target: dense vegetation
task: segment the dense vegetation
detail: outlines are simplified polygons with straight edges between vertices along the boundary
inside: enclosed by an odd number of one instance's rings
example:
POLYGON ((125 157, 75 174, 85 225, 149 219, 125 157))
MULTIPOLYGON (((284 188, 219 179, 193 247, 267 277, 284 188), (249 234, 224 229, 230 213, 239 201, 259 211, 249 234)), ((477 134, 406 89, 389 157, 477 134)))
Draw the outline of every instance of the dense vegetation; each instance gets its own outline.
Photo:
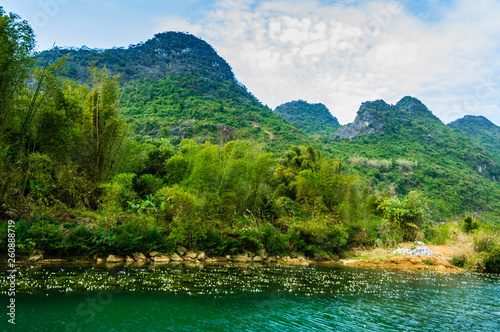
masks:
POLYGON ((335 116, 334 118, 326 106, 322 104, 310 104, 303 100, 294 101, 285 103, 276 107, 275 112, 282 116, 286 120, 293 124, 297 125, 302 130, 309 135, 319 138, 322 136, 330 136, 341 126, 335 116))
POLYGON ((40 66, 51 56, 53 61, 64 57, 66 63, 61 75, 82 84, 91 84, 91 76, 88 69, 92 67, 105 68, 112 75, 118 75, 118 79, 123 88, 120 97, 123 115, 129 125, 131 132, 137 140, 162 137, 169 138, 178 143, 185 138, 192 138, 202 144, 206 141, 219 144, 235 139, 248 139, 270 143, 265 147, 269 151, 283 151, 295 144, 308 144, 313 141, 308 136, 263 105, 238 82, 226 61, 217 55, 213 48, 205 42, 191 35, 177 32, 166 32, 158 34, 152 39, 126 49, 120 48, 101 50, 80 49, 76 50, 56 49, 52 55, 47 51, 41 53, 38 62, 40 66))
POLYGON ((438 119, 416 98, 406 97, 395 105, 389 105, 382 101, 368 102, 363 104, 354 123, 342 128, 336 132, 328 149, 331 154, 347 161, 357 170, 368 177, 368 184, 378 192, 391 192, 395 194, 404 195, 414 190, 420 190, 429 198, 434 217, 443 219, 466 213, 484 211, 490 218, 498 219, 500 208, 500 188, 497 181, 500 171, 500 164, 494 155, 465 136, 447 127, 438 119))
POLYGON ((126 254, 155 250, 170 251, 180 245, 218 255, 264 250, 273 255, 300 252, 319 260, 333 258, 356 246, 388 245, 407 240, 444 238, 435 221, 436 217, 456 217, 467 212, 490 211, 477 227, 463 228, 467 234, 488 231, 494 238, 485 246, 481 264, 498 259, 497 226, 486 226, 499 202, 498 184, 490 179, 498 174, 498 168, 485 151, 462 135, 444 126, 418 101, 406 97, 396 106, 399 119, 394 120, 393 109, 379 102, 363 105, 380 123, 383 130, 357 140, 335 139, 322 145, 262 105, 235 80, 228 65, 206 44, 189 35, 174 33, 161 34, 142 45, 102 52, 85 50, 44 52, 35 66, 33 30, 17 16, 0 11, 0 32, 2 47, 0 82, 1 109, 0 138, 0 217, 2 221, 2 248, 7 246, 6 219, 16 220, 16 244, 20 252, 27 255, 37 250, 54 257, 95 257, 109 253, 126 254), (482 174, 475 171, 477 164, 487 166, 482 174))
POLYGON ((467 136, 493 154, 500 160, 500 128, 484 117, 482 116, 474 116, 468 115, 464 117, 448 124, 449 127, 458 131, 467 136))

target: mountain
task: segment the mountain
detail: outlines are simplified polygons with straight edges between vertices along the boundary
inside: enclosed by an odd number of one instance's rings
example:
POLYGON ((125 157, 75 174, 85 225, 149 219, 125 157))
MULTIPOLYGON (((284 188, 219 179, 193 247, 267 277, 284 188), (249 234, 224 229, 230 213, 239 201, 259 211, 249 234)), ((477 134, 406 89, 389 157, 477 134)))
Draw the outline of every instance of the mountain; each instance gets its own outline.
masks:
MULTIPOLYGON (((337 123, 325 107, 300 101, 284 104, 275 112, 263 105, 237 81, 229 65, 205 42, 189 34, 174 32, 166 32, 154 36, 151 40, 125 48, 102 50, 78 49, 56 49, 53 61, 65 56, 65 74, 68 78, 91 85, 89 67, 107 68, 109 72, 120 76, 121 92, 120 100, 122 114, 138 141, 153 137, 167 138, 175 145, 185 138, 192 138, 199 142, 223 143, 235 139, 246 139, 265 143, 265 149, 281 154, 294 145, 312 145, 338 160, 343 160, 347 171, 360 175, 375 192, 404 195, 415 189, 423 191, 430 200, 433 211, 445 217, 472 211, 500 211, 500 187, 497 181, 500 175, 499 159, 465 135, 445 125, 416 98, 405 97, 395 105, 390 105, 381 100, 362 103, 354 122, 335 131, 330 139, 321 143, 304 132, 313 134, 322 129, 333 129, 337 123), (293 114, 298 128, 279 114, 293 114), (321 127, 319 122, 329 122, 328 126, 321 127)), ((39 60, 42 64, 49 53, 43 52, 39 60)))
POLYGON ((282 116, 284 119, 297 126, 306 133, 313 136, 332 135, 337 129, 341 127, 337 119, 330 112, 326 106, 320 103, 312 104, 302 100, 287 102, 275 108, 274 112, 282 116))
MULTIPOLYGON (((159 137, 170 138, 173 143, 178 142, 184 138, 192 138, 198 141, 224 142, 235 138, 250 139, 268 143, 269 150, 282 150, 293 144, 307 144, 311 141, 308 136, 258 101, 242 84, 237 81, 228 63, 218 55, 212 47, 202 40, 190 34, 177 32, 164 32, 156 35, 148 41, 126 48, 116 48, 103 50, 81 49, 56 49, 51 61, 64 57, 65 61, 63 75, 82 84, 92 84, 89 69, 94 67, 105 68, 113 75, 118 75, 121 87, 121 105, 122 113, 133 132, 138 138, 159 137)), ((39 58, 39 64, 43 64, 51 53, 44 51, 39 58)))
POLYGON ((350 166, 371 178, 369 184, 378 191, 404 194, 416 189, 423 190, 432 201, 435 209, 440 211, 445 216, 472 210, 492 210, 493 205, 497 210, 500 200, 500 186, 497 181, 500 175, 500 163, 494 155, 468 137, 443 124, 419 99, 407 96, 394 105, 390 105, 381 100, 363 103, 359 109, 355 121, 343 127, 335 132, 327 149, 331 154, 347 161, 350 166))
POLYGON ((454 121, 448 124, 449 127, 458 131, 467 136, 493 154, 500 160, 500 128, 483 116, 477 116, 467 115, 462 118, 454 121))
POLYGON ((389 105, 382 100, 363 103, 358 111, 355 121, 343 127, 336 132, 333 137, 353 139, 357 139, 362 135, 368 135, 391 134, 399 133, 405 128, 415 126, 423 128, 430 123, 440 123, 440 120, 431 113, 418 99, 407 96, 402 99, 395 105, 389 105))

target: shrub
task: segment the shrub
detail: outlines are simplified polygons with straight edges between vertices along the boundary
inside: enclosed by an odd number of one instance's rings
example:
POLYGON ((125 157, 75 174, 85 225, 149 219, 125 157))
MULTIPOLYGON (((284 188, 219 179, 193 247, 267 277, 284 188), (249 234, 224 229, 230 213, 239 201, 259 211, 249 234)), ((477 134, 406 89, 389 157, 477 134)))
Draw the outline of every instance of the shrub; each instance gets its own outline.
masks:
POLYGON ((183 188, 175 186, 173 187, 164 187, 157 192, 157 197, 160 204, 160 210, 159 219, 170 232, 168 239, 177 244, 184 244, 192 248, 201 241, 210 227, 209 220, 202 220, 202 213, 204 201, 193 193, 187 191, 183 188))
POLYGON ((450 228, 452 227, 453 223, 445 223, 443 224, 434 224, 431 226, 425 229, 424 233, 427 240, 428 240, 434 244, 439 245, 443 245, 447 243, 450 239, 450 228))
POLYGON ((55 255, 60 255, 63 248, 62 239, 62 233, 58 225, 51 224, 49 220, 41 219, 35 219, 35 217, 32 221, 31 226, 28 233, 29 238, 35 243, 35 248, 44 252, 55 255))
POLYGON ((394 247, 399 243, 402 241, 402 237, 401 232, 400 232, 396 229, 393 228, 389 221, 385 220, 379 224, 378 229, 378 236, 380 240, 382 245, 388 247, 394 247))
POLYGON ((184 188, 177 186, 165 187, 159 190, 156 195, 160 202, 161 216, 167 223, 172 221, 176 217, 186 220, 194 219, 198 218, 203 206, 203 200, 198 197, 193 193, 186 191, 184 188))
POLYGON ((434 261, 433 260, 424 258, 423 260, 422 258, 422 263, 424 263, 426 265, 434 265, 434 261))
POLYGON ((488 252, 492 251, 494 247, 500 245, 498 236, 494 234, 484 232, 480 232, 474 236, 474 250, 477 252, 488 252))
POLYGON ((173 156, 165 162, 165 167, 166 173, 165 180, 167 185, 173 185, 179 183, 185 179, 189 173, 189 162, 187 158, 183 155, 178 154, 173 156))
POLYGON ((500 273, 500 247, 496 247, 492 249, 492 250, 488 255, 483 261, 484 266, 486 272, 495 273, 500 273))
POLYGON ((272 256, 283 254, 285 252, 288 245, 288 237, 280 232, 280 230, 270 225, 265 225, 261 232, 261 241, 268 254, 272 256))
POLYGON ((403 159, 398 159, 396 162, 401 169, 406 172, 413 172, 414 168, 415 168, 418 166, 418 162, 415 162, 403 159))
POLYGON ((139 177, 136 183, 135 188, 140 197, 145 197, 150 194, 155 194, 163 185, 163 181, 160 179, 150 174, 144 174, 139 177))
POLYGON ((53 176, 53 163, 49 156, 35 152, 30 154, 26 160, 26 174, 30 188, 31 194, 35 196, 37 200, 46 196, 54 188, 55 182, 53 176))
POLYGON ((118 213, 128 208, 129 204, 128 202, 135 200, 137 195, 133 188, 133 181, 137 174, 131 173, 122 173, 115 176, 110 183, 103 185, 104 192, 103 201, 103 209, 114 213, 118 213))
POLYGON ((380 221, 376 218, 368 221, 359 221, 349 225, 348 229, 349 237, 349 246, 354 247, 368 247, 374 245, 374 242, 377 237, 377 233, 376 229, 380 221))
POLYGON ((463 268, 466 264, 467 263, 467 259, 466 256, 454 256, 450 261, 451 264, 455 266, 463 268))
POLYGON ((96 233, 94 229, 91 229, 84 225, 80 225, 75 228, 68 233, 63 240, 63 246, 66 252, 71 255, 87 256, 94 253, 96 244, 96 233))
POLYGON ((463 219, 463 223, 462 228, 465 233, 469 233, 479 228, 480 226, 479 221, 476 219, 470 216, 468 216, 463 219))
POLYGON ((127 218, 121 217, 118 221, 119 224, 109 229, 101 229, 97 232, 95 253, 107 254, 108 253, 115 253, 121 255, 127 255, 139 252, 148 252, 154 250, 172 251, 174 248, 174 243, 167 241, 166 234, 159 229, 156 225, 152 225, 147 217, 139 217, 135 216, 134 218, 127 218))
POLYGON ((155 250, 161 250, 165 252, 173 252, 175 248, 175 244, 166 240, 165 234, 155 225, 154 225, 144 230, 142 239, 143 241, 143 248, 144 252, 149 252, 155 250))
POLYGON ((236 238, 227 235, 223 235, 221 232, 215 231, 208 231, 201 240, 200 244, 200 248, 204 250, 208 256, 213 255, 221 256, 225 254, 236 254, 242 252, 241 242, 236 238))
POLYGON ((416 239, 421 227, 425 224, 427 217, 427 207, 421 194, 415 191, 408 194, 403 200, 396 198, 387 198, 381 203, 379 207, 383 212, 385 218, 389 221, 393 231, 400 233, 403 240, 406 241, 411 241, 416 239))
POLYGON ((292 226, 292 230, 301 235, 296 243, 302 246, 296 248, 295 251, 301 251, 311 256, 318 250, 324 250, 332 252, 338 252, 347 244, 348 234, 344 225, 327 215, 323 215, 304 222, 299 222, 292 226))

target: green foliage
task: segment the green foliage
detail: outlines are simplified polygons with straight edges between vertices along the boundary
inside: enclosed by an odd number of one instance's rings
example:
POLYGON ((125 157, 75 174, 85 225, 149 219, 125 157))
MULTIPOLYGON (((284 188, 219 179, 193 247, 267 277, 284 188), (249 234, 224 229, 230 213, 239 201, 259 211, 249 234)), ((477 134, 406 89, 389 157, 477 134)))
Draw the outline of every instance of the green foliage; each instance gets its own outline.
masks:
POLYGON ((213 255, 220 256, 226 254, 237 254, 243 252, 244 249, 241 245, 241 243, 238 239, 231 236, 222 234, 220 231, 214 230, 207 232, 201 240, 200 249, 205 250, 208 255, 213 255))
POLYGON ((467 260, 466 256, 454 256, 450 261, 451 264, 458 267, 464 268, 467 262, 467 260))
POLYGON ((484 117, 482 116, 478 116, 466 115, 466 116, 448 124, 449 127, 458 131, 472 139, 475 142, 500 159, 500 128, 484 117))
POLYGON ((104 210, 111 212, 118 213, 122 211, 128 207, 130 202, 135 200, 137 196, 136 192, 134 190, 134 186, 133 181, 137 174, 129 173, 123 173, 117 175, 112 179, 110 183, 103 185, 104 193, 102 200, 103 201, 102 206, 104 210))
POLYGON ((51 220, 36 218, 34 217, 29 220, 19 220, 16 224, 16 246, 21 253, 27 255, 31 254, 34 250, 46 252, 48 254, 56 256, 61 254, 62 245, 61 240, 63 236, 58 224, 51 220))
POLYGON ((136 190, 136 191, 140 197, 144 197, 148 195, 154 194, 160 189, 163 187, 163 181, 160 179, 150 174, 144 174, 139 177, 135 186, 136 190))
POLYGON ((434 265, 434 261, 430 259, 422 259, 422 263, 424 263, 426 265, 434 265))
POLYGON ((119 118, 119 112, 118 108, 119 98, 119 86, 117 77, 112 78, 106 70, 100 70, 93 68, 91 74, 93 79, 92 84, 92 89, 86 97, 83 111, 82 128, 85 133, 83 137, 86 144, 81 147, 81 152, 82 164, 91 180, 97 182, 106 181, 111 174, 114 167, 115 159, 125 135, 126 129, 124 121, 119 118))
POLYGON ((429 227, 424 231, 426 239, 433 243, 437 245, 443 245, 448 243, 451 239, 450 235, 453 227, 453 223, 444 223, 442 224, 435 224, 429 227))
POLYGON ((473 242, 474 250, 479 253, 484 252, 493 252, 495 247, 500 246, 500 238, 496 232, 487 230, 483 230, 476 233, 473 238, 473 242))
MULTIPOLYGON (((282 151, 291 144, 303 143, 308 139, 306 135, 262 104, 236 80, 227 62, 216 54, 213 48, 205 42, 189 34, 174 32, 159 33, 141 45, 132 46, 127 49, 112 49, 101 52, 85 50, 68 50, 56 49, 54 57, 67 59, 65 76, 73 80, 90 84, 93 80, 87 69, 92 63, 106 68, 110 73, 119 75, 123 87, 120 96, 122 107, 132 132, 142 138, 170 138, 175 145, 183 139, 192 138, 201 143, 207 141, 218 144, 237 139, 246 139, 274 143, 270 149, 282 151)), ((48 57, 48 53, 42 51, 39 64, 48 57)))
POLYGON ((308 255, 312 257, 319 249, 331 252, 340 252, 343 247, 347 244, 348 236, 345 226, 327 215, 303 222, 293 224, 291 230, 299 234, 299 241, 295 246, 308 255))
POLYGON ((500 247, 496 246, 498 247, 493 248, 486 258, 485 258, 483 262, 486 272, 495 273, 500 273, 500 247))
POLYGON ((337 132, 326 150, 337 158, 351 162, 344 167, 350 167, 359 173, 376 192, 393 195, 405 195, 414 190, 425 192, 433 217, 437 220, 465 214, 471 211, 497 211, 499 206, 500 190, 494 180, 500 175, 500 160, 490 153, 492 150, 479 146, 463 135, 443 124, 417 98, 405 97, 395 105, 389 105, 382 101, 362 103, 354 125, 348 125, 337 132))
MULTIPOLYGON (((228 64, 207 44, 191 35, 180 33, 163 33, 141 45, 101 52, 84 50, 55 50, 57 60, 43 71, 29 68, 33 41, 32 29, 15 15, 7 15, 0 8, 0 98, 0 217, 18 220, 18 249, 26 254, 40 250, 52 255, 92 256, 113 253, 122 255, 153 250, 171 251, 178 245, 204 249, 210 254, 224 255, 266 249, 269 254, 282 255, 297 252, 325 259, 353 246, 369 246, 381 242, 386 245, 422 236, 443 243, 454 237, 450 226, 427 225, 427 204, 437 219, 483 209, 498 218, 500 190, 494 180, 500 176, 500 160, 462 135, 446 127, 416 99, 407 96, 393 106, 381 101, 364 103, 358 113, 357 124, 340 129, 332 142, 326 139, 339 125, 326 108, 300 101, 283 105, 278 111, 313 135, 322 135, 321 144, 264 106, 235 79, 228 64), (68 214, 57 210, 59 206, 71 207, 79 217, 67 218, 68 214), (31 111, 25 110, 38 92, 43 98, 31 111)), ((460 236, 465 237, 489 266, 496 265, 497 234, 485 225, 466 218, 460 236)), ((38 59, 40 65, 51 61, 46 51, 38 59)))
POLYGON ((128 203, 130 207, 130 212, 137 213, 141 215, 144 213, 150 214, 154 214, 157 219, 162 206, 162 203, 160 199, 158 199, 151 194, 148 194, 143 200, 129 201, 128 203))
POLYGON ((268 254, 272 256, 279 255, 285 253, 288 247, 288 239, 287 234, 283 234, 280 230, 276 228, 271 225, 265 225, 261 232, 261 236, 262 240, 261 241, 268 254))
POLYGON ((190 169, 189 168, 189 162, 185 155, 177 154, 165 161, 165 168, 166 172, 165 181, 167 185, 173 185, 181 182, 186 179, 186 177, 189 173, 190 169))
POLYGON ((10 136, 14 130, 15 118, 15 111, 17 99, 23 87, 24 81, 28 76, 28 70, 32 62, 31 56, 35 45, 34 33, 27 21, 23 20, 17 15, 13 13, 7 14, 0 5, 0 112, 0 142, 10 136))
POLYGON ((393 231, 401 234, 401 238, 405 241, 411 241, 416 239, 419 231, 426 221, 427 217, 426 205, 421 194, 415 191, 409 194, 402 200, 398 198, 387 198, 381 203, 379 207, 384 213, 384 217, 388 220, 393 231))
POLYGON ((157 192, 157 196, 159 200, 161 208, 160 217, 160 221, 170 232, 169 239, 176 244, 184 244, 192 247, 202 239, 211 224, 201 219, 201 212, 204 203, 202 199, 180 187, 176 186, 174 187, 164 187, 157 192))
POLYGON ((64 249, 66 253, 80 257, 87 257, 91 255, 95 250, 96 243, 97 239, 97 235, 94 229, 88 227, 83 225, 80 225, 70 231, 64 238, 62 244, 64 249))
POLYGON ((310 104, 301 100, 286 103, 276 107, 275 112, 281 115, 286 120, 296 125, 306 133, 312 136, 331 135, 340 127, 338 120, 332 116, 328 109, 322 104, 310 104))
POLYGON ((463 220, 463 222, 462 227, 465 233, 469 233, 479 228, 480 226, 479 221, 475 218, 471 216, 466 216, 463 220))

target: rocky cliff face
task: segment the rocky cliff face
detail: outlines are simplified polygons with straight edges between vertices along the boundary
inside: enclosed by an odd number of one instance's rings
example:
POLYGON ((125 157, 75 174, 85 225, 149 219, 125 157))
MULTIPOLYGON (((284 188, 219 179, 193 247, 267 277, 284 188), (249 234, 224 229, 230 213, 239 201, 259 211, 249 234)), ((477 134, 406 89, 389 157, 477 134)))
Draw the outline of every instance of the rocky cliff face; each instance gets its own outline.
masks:
POLYGON ((384 132, 384 124, 375 109, 391 107, 382 100, 372 102, 366 102, 361 105, 356 118, 354 122, 350 123, 336 131, 332 138, 338 137, 339 139, 347 138, 351 140, 356 140, 362 135, 377 135, 384 132))
POLYGON ((425 105, 415 98, 407 96, 403 98, 395 105, 390 105, 382 100, 367 102, 363 103, 360 108, 354 121, 338 130, 331 138, 347 138, 354 141, 363 135, 378 135, 386 133, 391 134, 400 133, 405 130, 418 126, 425 126, 428 124, 437 124, 442 125, 441 121, 430 112, 425 105))

